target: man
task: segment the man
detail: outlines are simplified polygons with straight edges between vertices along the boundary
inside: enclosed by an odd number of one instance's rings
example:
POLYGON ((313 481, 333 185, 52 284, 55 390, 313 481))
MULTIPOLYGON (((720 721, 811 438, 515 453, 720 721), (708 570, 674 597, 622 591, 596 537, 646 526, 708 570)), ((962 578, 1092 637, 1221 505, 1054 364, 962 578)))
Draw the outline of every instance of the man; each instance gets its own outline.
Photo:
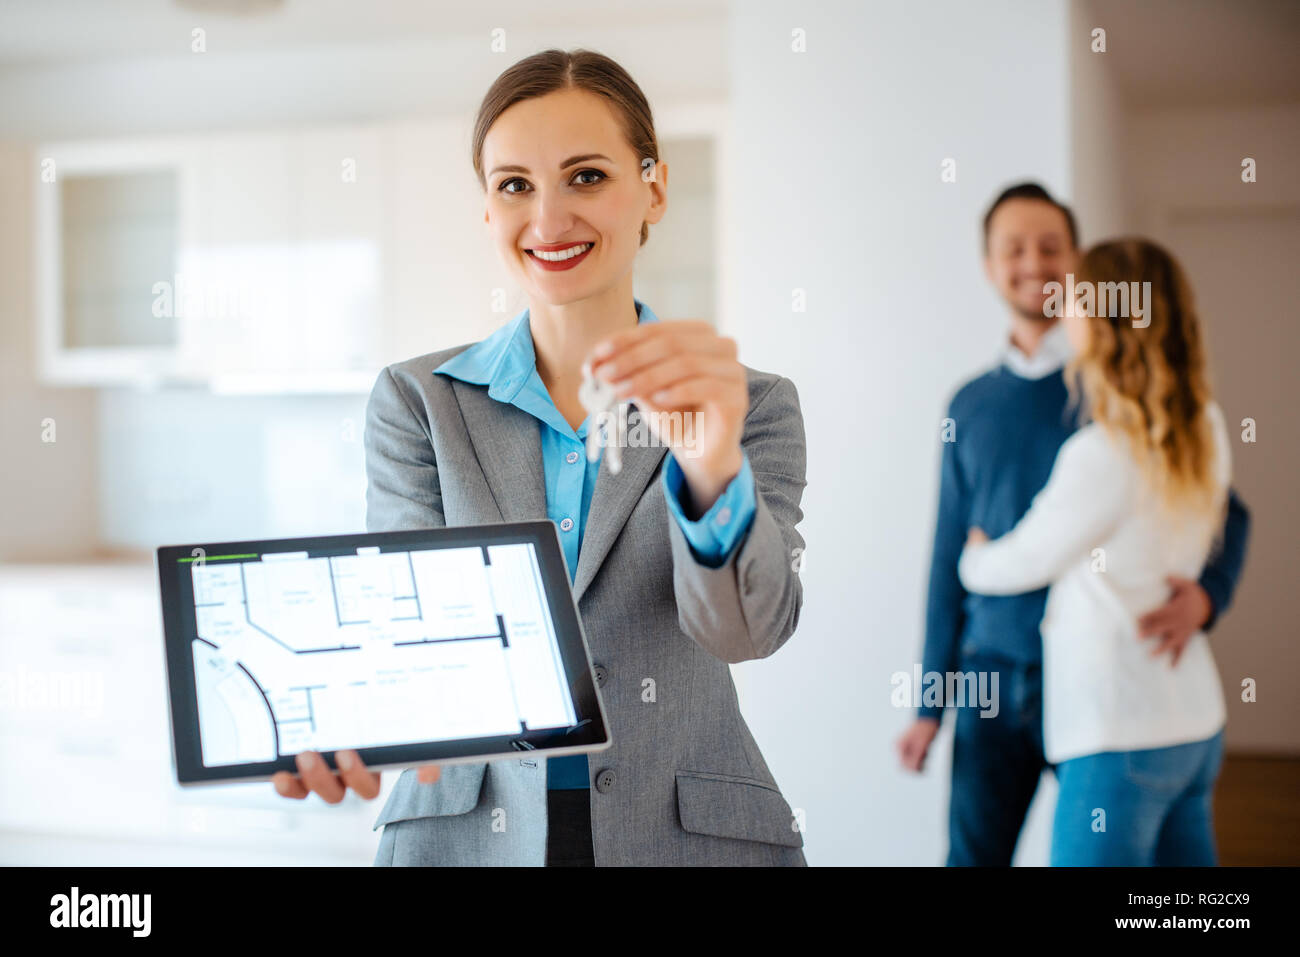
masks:
MULTIPOLYGON (((948 865, 1009 865, 1026 813, 1046 763, 1042 737, 1040 624, 1047 589, 1014 597, 967 594, 958 580, 957 563, 971 525, 996 538, 1014 527, 1050 474, 1059 447, 1077 426, 1062 371, 1070 352, 1060 323, 1045 314, 1046 283, 1062 283, 1078 259, 1078 236, 1073 213, 1037 184, 1023 183, 1003 191, 984 218, 984 270, 1011 310, 1011 332, 1001 365, 964 385, 953 398, 947 414, 956 439, 943 445, 940 495, 928 594, 923 672, 998 672, 999 702, 996 714, 969 705, 958 709, 954 739, 948 865)), ((1250 515, 1232 492, 1221 547, 1213 554, 1199 581, 1170 579, 1170 600, 1139 621, 1139 633, 1174 664, 1192 634, 1209 627, 1229 605, 1243 565, 1250 515)), ((907 770, 920 771, 939 727, 944 705, 923 702, 915 722, 897 742, 902 763, 907 770)))

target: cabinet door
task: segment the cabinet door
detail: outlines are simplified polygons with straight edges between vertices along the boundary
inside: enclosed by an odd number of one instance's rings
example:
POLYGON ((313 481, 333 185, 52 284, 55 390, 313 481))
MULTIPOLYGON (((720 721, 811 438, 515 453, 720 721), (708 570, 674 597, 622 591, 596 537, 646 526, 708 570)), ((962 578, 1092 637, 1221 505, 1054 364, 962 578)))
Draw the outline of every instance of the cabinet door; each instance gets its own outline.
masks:
POLYGON ((296 179, 290 143, 282 132, 259 134, 235 134, 205 137, 202 151, 194 159, 193 227, 180 251, 176 295, 179 330, 178 371, 194 378, 245 373, 266 365, 275 366, 278 358, 274 348, 280 317, 292 312, 292 257, 296 240, 296 179))
POLYGON ((382 328, 392 309, 383 275, 391 212, 386 134, 381 126, 359 126, 177 137, 167 140, 43 146, 38 155, 52 157, 57 182, 37 185, 37 238, 43 367, 47 380, 78 385, 195 381, 223 387, 261 391, 324 391, 368 389, 381 359, 382 328))
POLYGON ((132 144, 106 143, 43 144, 37 147, 34 182, 36 293, 41 376, 47 383, 84 385, 134 382, 169 374, 181 334, 169 310, 168 290, 177 268, 184 230, 188 189, 186 144, 173 140, 148 140, 132 144))
POLYGON ((244 377, 269 389, 293 388, 307 376, 318 382, 335 374, 370 371, 378 362, 374 345, 383 320, 383 240, 388 213, 384 188, 386 156, 381 148, 381 131, 374 126, 230 136, 214 141, 198 164, 197 235, 183 253, 183 272, 199 289, 194 310, 187 312, 182 341, 187 369, 229 382, 244 377))

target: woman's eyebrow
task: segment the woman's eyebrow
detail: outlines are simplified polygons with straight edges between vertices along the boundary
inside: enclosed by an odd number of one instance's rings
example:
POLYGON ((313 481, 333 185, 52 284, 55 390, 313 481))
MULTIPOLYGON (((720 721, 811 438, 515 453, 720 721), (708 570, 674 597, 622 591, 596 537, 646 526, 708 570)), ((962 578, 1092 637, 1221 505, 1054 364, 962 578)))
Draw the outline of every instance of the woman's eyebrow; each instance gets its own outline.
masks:
MULTIPOLYGON (((612 163, 611 159, 603 154, 591 153, 571 157, 560 164, 558 168, 562 170, 579 163, 597 159, 612 163)), ((488 175, 494 175, 500 172, 514 172, 527 174, 531 171, 526 167, 518 165, 502 165, 494 168, 488 175)))
POLYGON ((575 156, 568 159, 561 164, 559 168, 562 170, 568 167, 579 163, 597 159, 612 163, 613 162, 609 157, 596 153, 575 156))

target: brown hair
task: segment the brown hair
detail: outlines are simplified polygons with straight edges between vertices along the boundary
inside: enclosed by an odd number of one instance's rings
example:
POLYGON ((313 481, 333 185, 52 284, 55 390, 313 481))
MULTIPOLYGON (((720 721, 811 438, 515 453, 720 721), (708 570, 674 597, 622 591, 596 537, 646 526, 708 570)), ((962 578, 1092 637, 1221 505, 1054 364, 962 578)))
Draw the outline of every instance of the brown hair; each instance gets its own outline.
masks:
POLYGON ((1078 268, 1078 282, 1091 282, 1094 289, 1105 283, 1150 282, 1144 327, 1136 327, 1129 316, 1110 317, 1097 308, 1088 311, 1088 347, 1071 361, 1072 382, 1082 385, 1090 416, 1109 432, 1127 440, 1146 477, 1165 505, 1182 504, 1212 505, 1220 492, 1213 471, 1214 437, 1206 407, 1212 398, 1205 346, 1192 292, 1182 269, 1168 252, 1148 240, 1129 238, 1097 244, 1084 254, 1078 268))
POLYGON ((983 243, 985 255, 989 252, 989 231, 993 217, 997 209, 1006 202, 1016 199, 1027 199, 1045 202, 1056 208, 1065 218, 1072 248, 1077 248, 1079 244, 1078 228, 1074 214, 1071 208, 1055 199, 1046 189, 1036 182, 1024 182, 1010 186, 1000 193, 987 209, 983 221, 983 243))
MULTIPOLYGON (((487 188, 482 162, 482 149, 488 131, 503 112, 518 102, 566 89, 580 89, 604 98, 610 103, 619 119, 627 142, 642 161, 647 157, 657 164, 659 160, 659 150, 650 107, 642 91, 628 73, 612 59, 596 52, 580 49, 569 51, 550 49, 520 60, 500 74, 486 93, 480 106, 474 128, 472 144, 472 162, 481 187, 487 188)), ((639 241, 643 246, 648 237, 648 224, 643 222, 639 241)))

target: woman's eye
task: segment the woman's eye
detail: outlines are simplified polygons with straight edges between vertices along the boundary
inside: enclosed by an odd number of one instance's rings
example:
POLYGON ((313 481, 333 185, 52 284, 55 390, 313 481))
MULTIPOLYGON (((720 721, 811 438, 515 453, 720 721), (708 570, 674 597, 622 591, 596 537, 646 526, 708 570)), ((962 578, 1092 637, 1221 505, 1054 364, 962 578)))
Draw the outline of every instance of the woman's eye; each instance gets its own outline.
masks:
MULTIPOLYGON (((584 169, 574 175, 574 182, 580 185, 594 185, 609 177, 601 171, 593 169, 584 169), (580 179, 583 177, 593 177, 589 179, 580 179)), ((509 194, 519 194, 531 188, 525 180, 517 177, 503 181, 498 187, 498 191, 509 194)))

